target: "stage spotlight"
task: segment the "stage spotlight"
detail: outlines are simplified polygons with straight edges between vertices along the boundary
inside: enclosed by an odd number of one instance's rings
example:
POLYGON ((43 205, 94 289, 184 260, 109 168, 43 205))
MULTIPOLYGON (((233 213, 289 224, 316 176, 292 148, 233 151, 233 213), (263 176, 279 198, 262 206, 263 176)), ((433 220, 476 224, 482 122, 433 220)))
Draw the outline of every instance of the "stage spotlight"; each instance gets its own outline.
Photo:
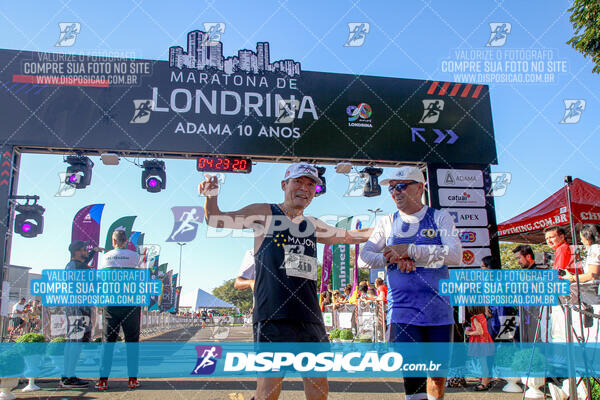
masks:
POLYGON ((77 189, 82 189, 86 187, 91 183, 93 163, 91 159, 85 156, 67 156, 65 160, 70 165, 67 169, 66 174, 65 183, 74 187, 77 189))
POLYGON ((321 179, 322 183, 321 185, 317 184, 316 187, 316 192, 315 196, 319 196, 326 193, 326 180, 324 176, 326 169, 325 167, 314 167, 317 169, 319 178, 321 179))
POLYGON ((381 193, 381 188, 378 182, 378 177, 382 174, 383 170, 382 168, 367 167, 360 171, 361 177, 368 179, 363 189, 363 195, 366 197, 370 197, 379 196, 381 193))
POLYGON ((14 210, 18 213, 15 217, 14 232, 24 237, 29 238, 35 237, 43 232, 43 214, 46 210, 44 208, 36 203, 32 204, 18 204, 14 210))
POLYGON ((143 166, 144 170, 142 174, 142 188, 146 190, 151 193, 156 193, 162 190, 166 189, 166 182, 165 165, 164 161, 156 160, 148 160, 143 162, 143 166))

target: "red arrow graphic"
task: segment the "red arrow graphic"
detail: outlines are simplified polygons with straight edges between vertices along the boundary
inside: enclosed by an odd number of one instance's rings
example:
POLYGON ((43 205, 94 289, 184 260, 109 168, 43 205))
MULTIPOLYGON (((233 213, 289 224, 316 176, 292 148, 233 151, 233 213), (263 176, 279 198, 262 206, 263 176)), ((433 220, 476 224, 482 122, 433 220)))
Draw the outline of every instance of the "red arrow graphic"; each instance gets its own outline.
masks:
POLYGON ((11 155, 11 153, 7 151, 3 154, 3 157, 10 157, 11 155))
POLYGON ((6 160, 2 163, 1 167, 2 166, 3 168, 6 164, 9 168, 10 166, 10 162, 6 160))
POLYGON ((4 176, 5 175, 9 176, 10 175, 9 171, 5 170, 3 170, 0 174, 0 176, 4 176))
POLYGON ((4 180, 0 181, 0 186, 4 185, 8 186, 8 181, 6 179, 2 179, 4 180))

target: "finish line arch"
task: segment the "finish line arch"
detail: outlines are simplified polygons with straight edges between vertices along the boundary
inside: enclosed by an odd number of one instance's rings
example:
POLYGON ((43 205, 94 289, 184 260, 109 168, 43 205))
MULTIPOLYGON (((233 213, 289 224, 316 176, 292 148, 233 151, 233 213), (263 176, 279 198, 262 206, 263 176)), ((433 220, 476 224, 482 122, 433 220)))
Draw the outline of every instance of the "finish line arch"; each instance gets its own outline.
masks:
POLYGON ((127 156, 162 158, 196 158, 203 155, 243 155, 257 162, 293 162, 299 160, 322 164, 334 164, 342 160, 356 165, 387 166, 414 164, 426 167, 429 183, 429 204, 437 208, 447 208, 455 218, 464 238, 463 266, 478 266, 477 259, 490 254, 500 260, 493 197, 487 196, 492 185, 489 166, 497 163, 489 90, 485 85, 302 71, 300 63, 290 59, 270 61, 268 42, 258 42, 255 50, 239 50, 236 56, 224 57, 222 42, 205 42, 201 30, 188 33, 187 49, 178 46, 170 47, 168 61, 116 58, 6 50, 0 50, 0 104, 3 117, 0 132, 0 200, 7 205, 0 210, 1 259, 8 264, 13 219, 9 198, 17 193, 20 153, 41 153, 97 155, 106 152, 127 156))

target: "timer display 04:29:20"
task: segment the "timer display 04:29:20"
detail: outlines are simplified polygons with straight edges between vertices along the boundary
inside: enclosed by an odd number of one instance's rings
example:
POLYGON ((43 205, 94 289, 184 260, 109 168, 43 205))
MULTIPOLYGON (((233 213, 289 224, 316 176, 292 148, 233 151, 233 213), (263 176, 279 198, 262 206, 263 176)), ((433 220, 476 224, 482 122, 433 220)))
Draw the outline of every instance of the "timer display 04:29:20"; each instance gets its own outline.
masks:
POLYGON ((242 157, 231 157, 205 156, 197 159, 197 171, 214 172, 229 172, 250 173, 252 168, 252 162, 250 159, 242 157))

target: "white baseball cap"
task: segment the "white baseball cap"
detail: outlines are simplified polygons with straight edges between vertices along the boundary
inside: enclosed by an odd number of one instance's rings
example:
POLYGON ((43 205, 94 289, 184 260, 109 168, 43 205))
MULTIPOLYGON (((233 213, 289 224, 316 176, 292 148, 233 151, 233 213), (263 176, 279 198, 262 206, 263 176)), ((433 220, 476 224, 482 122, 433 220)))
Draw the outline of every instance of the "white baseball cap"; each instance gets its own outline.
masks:
POLYGON ((380 184, 385 185, 389 185, 390 181, 399 180, 411 180, 420 183, 425 183, 425 179, 423 174, 420 169, 410 166, 405 166, 395 170, 391 175, 380 181, 380 184))
POLYGON ((285 173, 284 180, 287 180, 292 178, 296 178, 304 176, 308 177, 314 180, 317 184, 322 185, 322 181, 318 175, 318 170, 313 166, 309 164, 305 163, 294 163, 289 166, 285 173))

